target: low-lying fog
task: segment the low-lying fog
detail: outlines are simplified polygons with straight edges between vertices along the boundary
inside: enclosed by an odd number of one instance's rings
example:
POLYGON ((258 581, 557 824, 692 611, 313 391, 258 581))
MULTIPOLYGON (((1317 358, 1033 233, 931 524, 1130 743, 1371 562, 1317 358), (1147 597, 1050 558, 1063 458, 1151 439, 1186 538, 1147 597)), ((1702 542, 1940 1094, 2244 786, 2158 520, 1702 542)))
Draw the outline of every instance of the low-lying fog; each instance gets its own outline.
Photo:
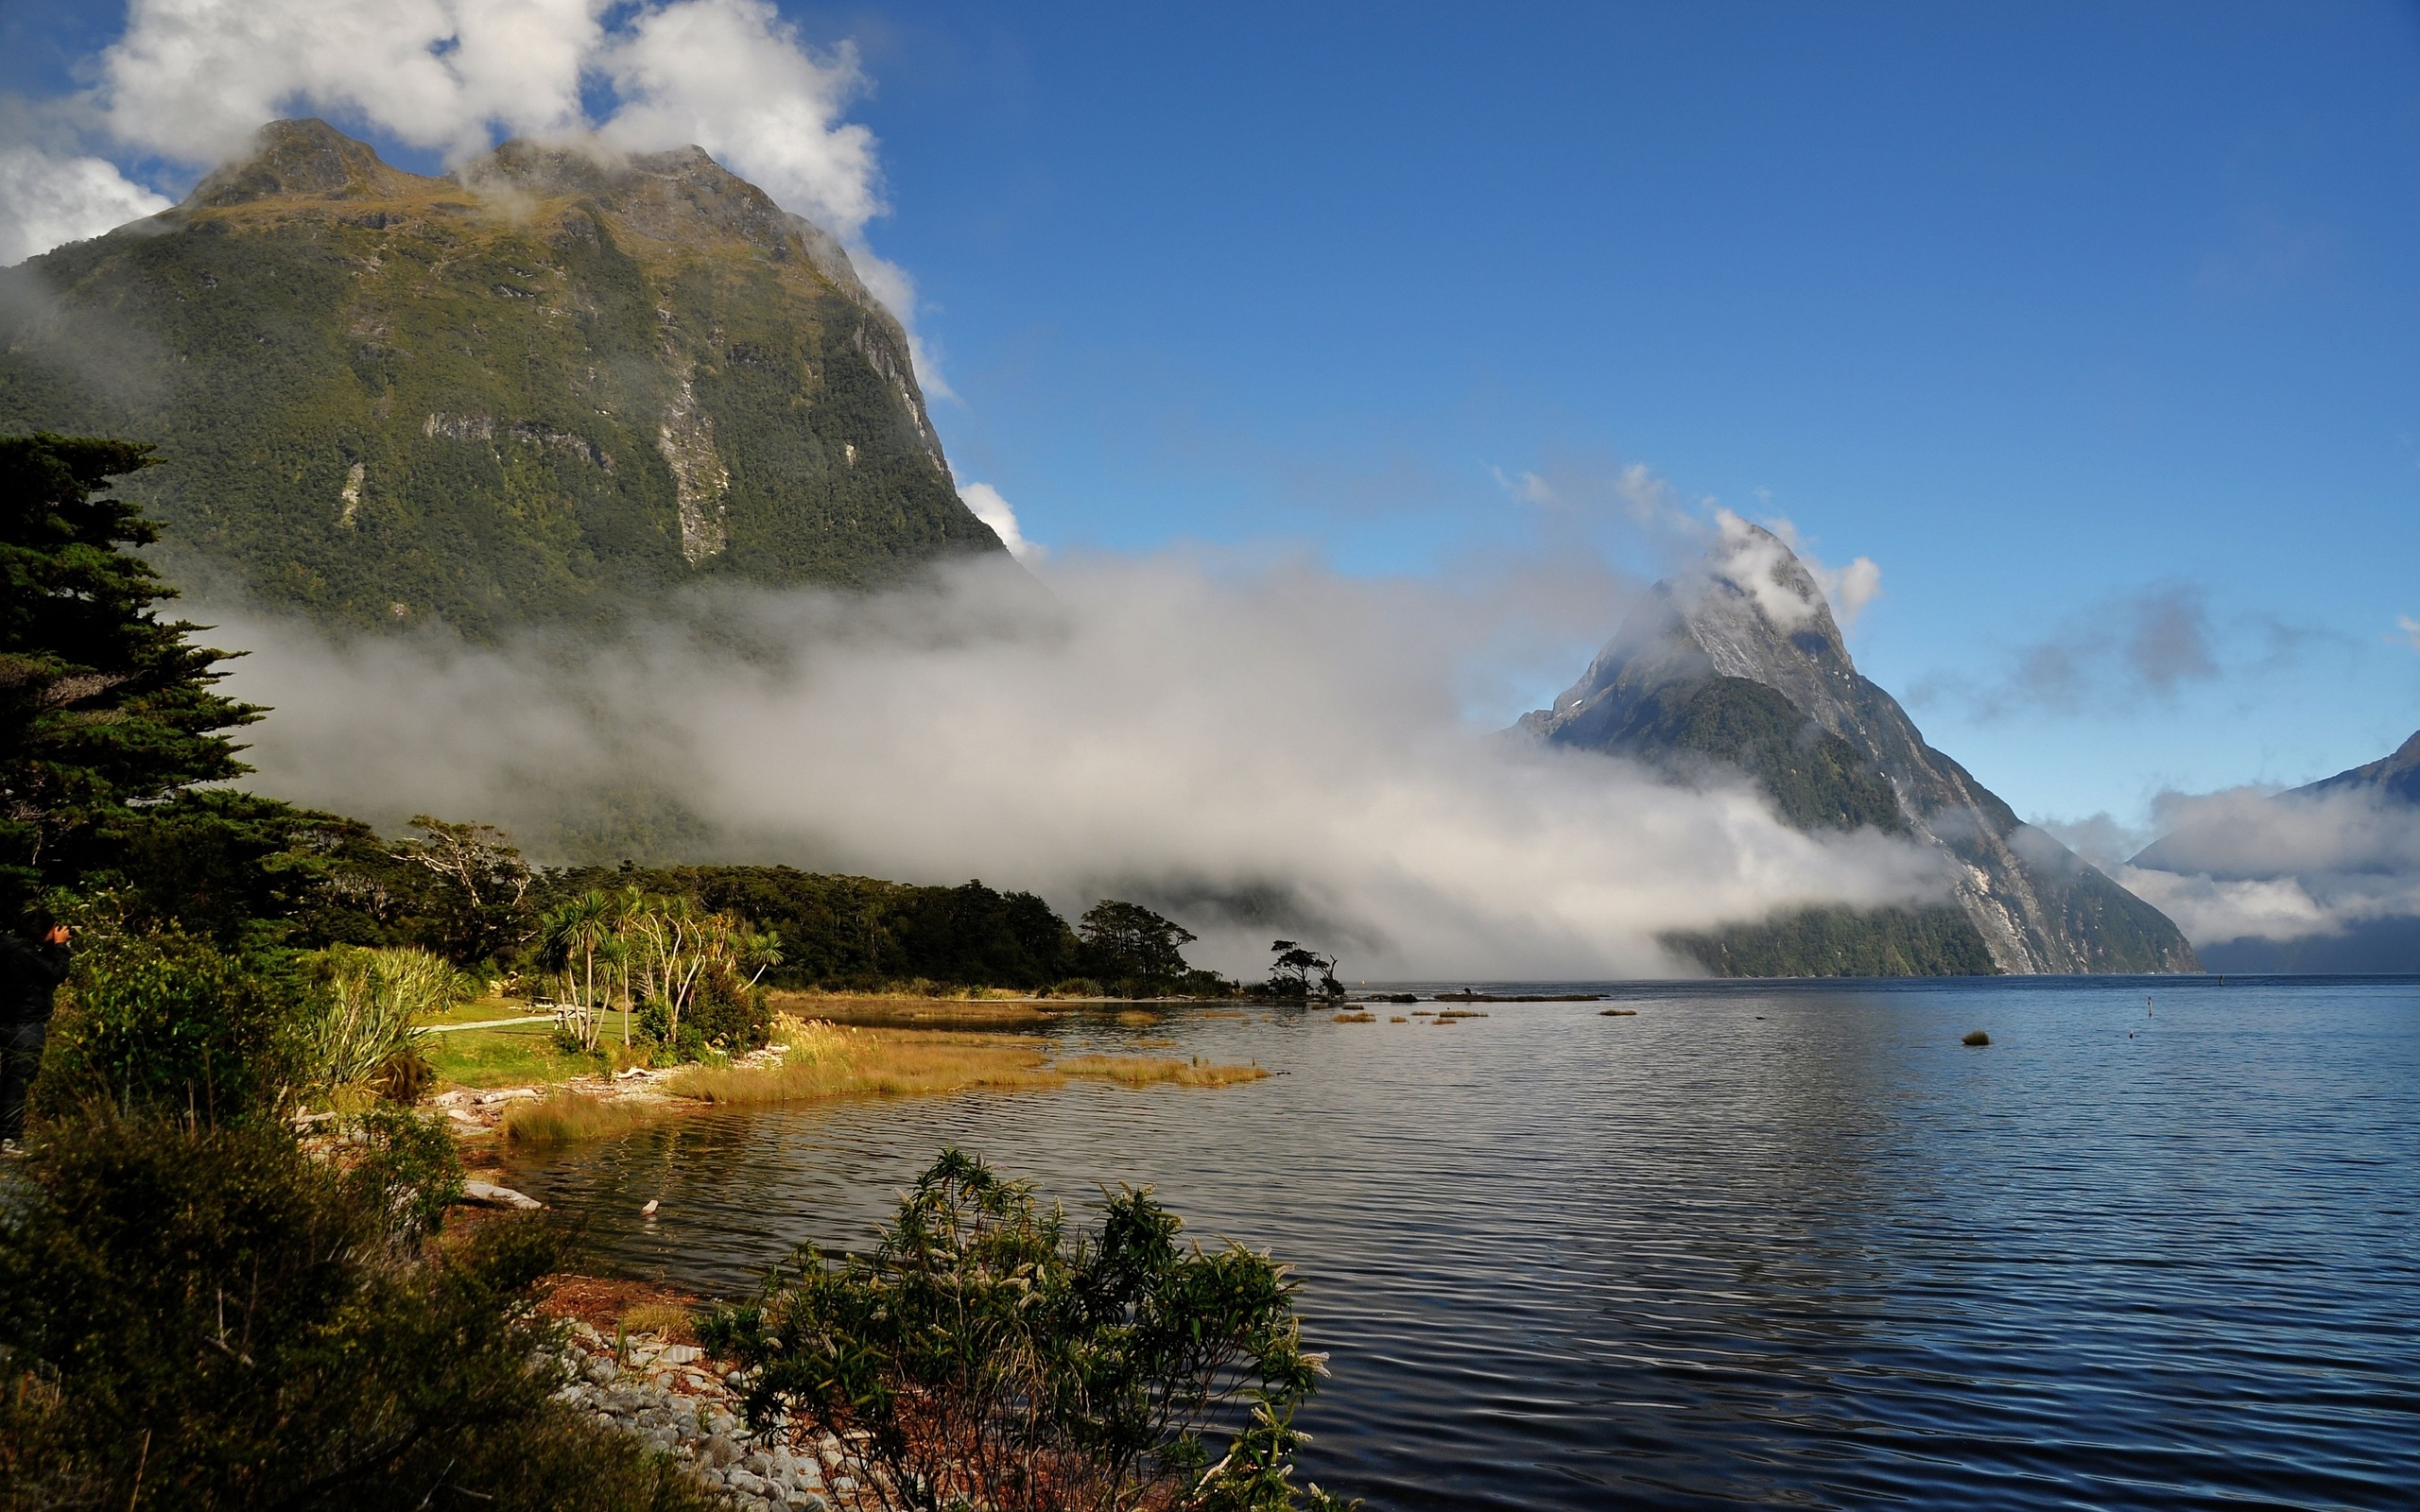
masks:
POLYGON ((1654 936, 1818 902, 1876 904, 1941 896, 1937 863, 1912 846, 1871 835, 1815 837, 1784 828, 1748 789, 1683 790, 1609 758, 1537 749, 1500 731, 1537 686, 1560 686, 1616 622, 1627 585, 1587 568, 1500 576, 1460 586, 1348 579, 1304 564, 1240 570, 1176 557, 1053 563, 1044 585, 1006 560, 953 569, 920 586, 867 597, 817 592, 723 592, 606 638, 535 637, 493 649, 433 637, 335 643, 300 622, 203 608, 210 644, 244 650, 227 691, 277 711, 248 732, 256 789, 393 826, 418 811, 501 823, 541 859, 719 859, 1038 891, 1065 912, 1110 895, 1153 903, 1204 936, 1194 959, 1236 972, 1262 966, 1271 933, 1296 933, 1342 951, 1347 977, 1567 977, 1682 973, 1654 936))

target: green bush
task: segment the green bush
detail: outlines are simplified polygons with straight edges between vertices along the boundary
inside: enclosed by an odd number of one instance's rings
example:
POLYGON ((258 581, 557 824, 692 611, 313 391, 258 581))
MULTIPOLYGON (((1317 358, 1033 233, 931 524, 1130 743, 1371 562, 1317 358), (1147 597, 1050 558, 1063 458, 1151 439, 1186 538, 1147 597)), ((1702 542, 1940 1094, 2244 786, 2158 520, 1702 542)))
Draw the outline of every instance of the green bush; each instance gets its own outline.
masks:
POLYGON ((1292 1485, 1293 1411, 1315 1391, 1323 1360, 1303 1351, 1292 1306, 1296 1286, 1270 1258, 1232 1245, 1214 1253, 1177 1242, 1182 1222, 1140 1191, 1111 1197, 1098 1235, 1070 1235, 1059 1210, 1038 1211, 1030 1185, 999 1179, 977 1158, 950 1149, 919 1179, 872 1255, 833 1263, 810 1246, 770 1279, 757 1302, 706 1312, 700 1336, 755 1371, 746 1405, 752 1422, 785 1412, 815 1432, 852 1435, 867 1467, 862 1494, 885 1509, 984 1506, 999 1512, 1081 1512, 1140 1506, 1179 1506, 1238 1512, 1340 1505, 1316 1487, 1292 1485), (1230 1439, 1215 1465, 1202 1439, 1218 1432, 1230 1439))
POLYGON ((256 957, 236 955, 169 927, 153 933, 79 935, 74 973, 56 1020, 37 1091, 39 1110, 50 1114, 89 1100, 102 1100, 130 1110, 149 1108, 216 1124, 277 1110, 302 1078, 302 1064, 295 1050, 299 987, 289 976, 256 957))
POLYGON ((758 1048, 769 1041, 772 1019, 761 992, 729 971, 710 971, 683 1021, 683 1039, 693 1026, 703 1042, 717 1044, 734 1054, 758 1048))
POLYGON ((0 1224, 0 1508, 151 1505, 218 1508, 691 1508, 700 1502, 676 1471, 625 1436, 596 1430, 552 1401, 554 1329, 535 1312, 533 1287, 563 1256, 560 1233, 531 1222, 493 1223, 440 1251, 422 1246, 455 1172, 441 1134, 392 1113, 361 1131, 369 1145, 352 1164, 311 1160, 275 1125, 212 1127, 102 1109, 49 1125, 37 1138, 0 1224))

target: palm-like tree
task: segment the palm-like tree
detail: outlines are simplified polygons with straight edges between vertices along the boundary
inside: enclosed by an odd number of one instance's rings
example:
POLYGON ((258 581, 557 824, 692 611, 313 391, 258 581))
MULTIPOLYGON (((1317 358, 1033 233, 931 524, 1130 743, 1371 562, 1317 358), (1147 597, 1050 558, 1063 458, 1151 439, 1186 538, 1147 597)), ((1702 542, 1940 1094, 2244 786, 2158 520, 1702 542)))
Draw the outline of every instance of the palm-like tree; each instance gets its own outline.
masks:
MULTIPOLYGON (((545 944, 551 955, 562 962, 567 975, 575 957, 580 966, 581 1039, 585 1048, 594 1049, 596 1003, 596 970, 598 955, 612 945, 614 934, 614 905, 602 891, 592 890, 562 904, 540 920, 545 944)), ((625 1043, 628 1038, 626 1010, 625 1043)))

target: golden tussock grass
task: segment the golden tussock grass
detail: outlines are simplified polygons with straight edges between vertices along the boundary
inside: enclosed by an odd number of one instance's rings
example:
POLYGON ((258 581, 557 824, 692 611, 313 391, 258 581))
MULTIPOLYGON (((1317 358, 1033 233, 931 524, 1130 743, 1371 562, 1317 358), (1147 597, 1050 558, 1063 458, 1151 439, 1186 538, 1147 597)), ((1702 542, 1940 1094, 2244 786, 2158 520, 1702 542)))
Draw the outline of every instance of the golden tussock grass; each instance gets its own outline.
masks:
POLYGON ((668 1098, 612 1099, 562 1091, 537 1101, 513 1105, 499 1125, 507 1138, 527 1143, 559 1143, 622 1133, 640 1125, 700 1105, 731 1107, 824 1100, 851 1096, 909 1096, 979 1090, 1041 1091, 1063 1086, 1072 1078, 1108 1080, 1130 1086, 1163 1084, 1216 1088, 1263 1078, 1270 1074, 1259 1067, 1149 1057, 1087 1056, 1051 1062, 1048 1043, 1022 1037, 918 1030, 873 1030, 785 1018, 776 1021, 776 1040, 789 1047, 780 1060, 749 1065, 693 1066, 661 1083, 668 1098))
POLYGON ((697 1342, 694 1328, 695 1314, 692 1309, 672 1302, 649 1301, 633 1306, 622 1313, 616 1321, 626 1332, 657 1334, 675 1344, 693 1344, 697 1342))
POLYGON ((1063 1079, 1045 1068, 1046 1048, 1038 1042, 1015 1037, 928 1031, 877 1031, 785 1018, 777 1022, 776 1038, 790 1046, 783 1060, 769 1065, 693 1068, 670 1078, 666 1089, 676 1097, 724 1105, 815 1100, 851 1095, 908 1095, 978 1089, 1026 1089, 1054 1086, 1063 1079))
POLYGON ((665 1103, 648 1100, 614 1100, 565 1091, 559 1091, 536 1101, 512 1104, 497 1125, 504 1138, 519 1143, 537 1144, 562 1143, 622 1133, 663 1115, 668 1110, 665 1103))
POLYGON ((1256 1065, 1213 1064, 1200 1059, 1183 1060, 1167 1057, 1094 1056, 1078 1057, 1056 1062, 1051 1069, 1072 1077, 1113 1081, 1129 1086, 1162 1084, 1205 1087, 1219 1087, 1266 1078, 1270 1073, 1256 1065))

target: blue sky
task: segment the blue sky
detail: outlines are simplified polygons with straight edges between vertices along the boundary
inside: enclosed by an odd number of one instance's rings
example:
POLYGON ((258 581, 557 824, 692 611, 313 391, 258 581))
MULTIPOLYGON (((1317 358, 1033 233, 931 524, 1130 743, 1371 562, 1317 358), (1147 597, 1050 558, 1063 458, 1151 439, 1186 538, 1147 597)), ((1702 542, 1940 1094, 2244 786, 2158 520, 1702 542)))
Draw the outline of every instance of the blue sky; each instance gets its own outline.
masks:
MULTIPOLYGON (((1176 542, 1319 554, 1347 572, 1438 574, 1536 541, 1540 512, 1503 481, 1541 473, 1570 499, 1637 463, 1688 499, 1791 520, 1827 561, 1872 557, 1884 585, 1850 637, 1863 669, 1908 701, 1926 733, 2028 816, 2139 817, 2155 791, 2305 781, 2382 754, 2420 725, 2420 655, 2397 616, 2420 617, 2420 16, 2406 5, 1098 6, 784 7, 810 42, 853 41, 870 88, 847 112, 876 135, 887 211, 863 235, 919 285, 917 322, 956 395, 934 411, 960 476, 994 485, 1054 551, 1147 552, 1176 542)), ((75 88, 78 60, 116 35, 122 11, 6 6, 4 86, 36 99, 75 88)), ((1585 647, 1532 690, 1541 703, 1578 671, 1585 647)), ((1651 545, 1612 533, 1607 542, 1652 571, 1651 545)))

